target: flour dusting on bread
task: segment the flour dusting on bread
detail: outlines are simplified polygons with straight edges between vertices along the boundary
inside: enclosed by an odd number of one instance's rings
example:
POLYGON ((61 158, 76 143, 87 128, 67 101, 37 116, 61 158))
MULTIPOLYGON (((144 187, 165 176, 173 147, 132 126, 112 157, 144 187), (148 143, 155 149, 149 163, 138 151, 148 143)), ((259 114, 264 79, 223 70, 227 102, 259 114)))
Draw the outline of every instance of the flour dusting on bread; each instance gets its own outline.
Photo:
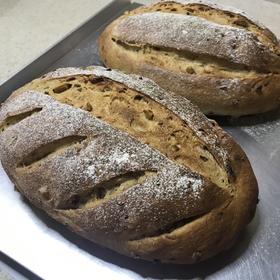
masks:
POLYGON ((148 260, 158 259, 164 262, 185 263, 192 263, 206 259, 226 249, 234 243, 240 233, 252 218, 256 206, 257 196, 257 183, 246 156, 237 144, 213 122, 211 122, 188 101, 182 98, 169 94, 147 79, 137 76, 129 76, 113 70, 93 67, 85 70, 77 68, 61 69, 36 80, 16 91, 3 105, 0 110, 0 154, 2 164, 19 191, 34 205, 44 210, 51 216, 85 238, 129 256, 141 258, 148 260), (141 134, 133 133, 129 119, 138 113, 132 110, 133 102, 137 102, 146 122, 142 122, 141 134), (176 151, 178 156, 168 153, 165 141, 161 135, 169 135, 174 141, 171 147, 176 151), (155 121, 161 129, 161 134, 154 134, 148 125, 155 121), (183 148, 175 137, 177 132, 188 141, 183 148), (106 118, 109 114, 128 126, 119 128, 118 123, 106 118), (187 155, 182 162, 177 161, 183 149, 187 149, 187 155), (127 106, 116 105, 129 96, 131 103, 127 106), (95 107, 96 103, 107 110, 105 115, 95 107), (85 107, 78 102, 83 98, 89 105, 85 107), (112 107, 105 105, 109 103, 118 100, 112 107), (150 138, 143 138, 143 133, 150 134, 150 138), (165 119, 157 118, 158 114, 165 115, 165 119), (117 114, 123 111, 125 119, 117 114), (155 144, 159 137, 160 145, 155 144), (212 168, 203 170, 202 166, 212 168), (166 127, 168 134, 161 128, 166 127))

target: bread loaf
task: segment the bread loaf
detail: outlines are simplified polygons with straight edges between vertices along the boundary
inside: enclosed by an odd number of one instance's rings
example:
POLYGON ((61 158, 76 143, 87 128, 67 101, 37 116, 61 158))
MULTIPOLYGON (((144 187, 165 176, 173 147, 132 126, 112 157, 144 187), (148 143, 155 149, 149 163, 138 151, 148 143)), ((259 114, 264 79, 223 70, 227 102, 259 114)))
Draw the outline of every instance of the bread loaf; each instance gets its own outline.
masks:
POLYGON ((163 88, 188 98, 207 114, 239 116, 266 112, 279 107, 280 99, 280 48, 277 39, 273 33, 247 16, 243 13, 202 1, 178 1, 163 1, 128 12, 111 23, 102 34, 99 41, 100 54, 106 66, 119 69, 128 73, 133 73, 142 75, 152 79, 163 88))
POLYGON ((129 76, 119 72, 99 67, 85 69, 73 68, 60 69, 35 80, 19 89, 0 107, 0 158, 4 168, 16 187, 31 203, 44 210, 56 220, 68 226, 71 230, 92 241, 132 257, 178 263, 192 263, 201 261, 231 247, 254 215, 258 193, 257 183, 249 162, 241 148, 214 121, 210 121, 185 98, 166 93, 150 80, 137 76, 129 76))

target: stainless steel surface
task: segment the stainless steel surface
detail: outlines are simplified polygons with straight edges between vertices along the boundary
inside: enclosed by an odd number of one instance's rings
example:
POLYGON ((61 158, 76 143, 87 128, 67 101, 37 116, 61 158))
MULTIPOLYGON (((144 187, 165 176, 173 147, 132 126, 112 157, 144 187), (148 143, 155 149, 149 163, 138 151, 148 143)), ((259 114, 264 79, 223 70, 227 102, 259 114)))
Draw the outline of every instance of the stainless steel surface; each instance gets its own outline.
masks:
MULTIPOLYGON (((7 255, 44 279, 157 279, 280 279, 280 175, 278 169, 279 162, 278 143, 280 131, 280 126, 276 120, 274 125, 256 124, 258 120, 250 119, 254 126, 242 123, 242 128, 236 125, 224 126, 228 131, 245 150, 251 162, 259 183, 260 193, 260 200, 255 218, 240 238, 238 244, 231 250, 203 263, 192 266, 159 264, 136 260, 121 256, 109 250, 96 245, 72 233, 37 209, 33 207, 17 193, 0 166, 0 218, 1 222, 0 237, 0 250, 7 255), (273 149, 275 156, 270 156, 273 149)), ((125 9, 137 6, 124 1, 116 1, 83 26, 11 79, 0 87, 2 101, 10 94, 12 90, 43 73, 58 67, 69 66, 85 66, 91 64, 101 64, 98 55, 96 41, 99 33, 105 25, 125 9)))

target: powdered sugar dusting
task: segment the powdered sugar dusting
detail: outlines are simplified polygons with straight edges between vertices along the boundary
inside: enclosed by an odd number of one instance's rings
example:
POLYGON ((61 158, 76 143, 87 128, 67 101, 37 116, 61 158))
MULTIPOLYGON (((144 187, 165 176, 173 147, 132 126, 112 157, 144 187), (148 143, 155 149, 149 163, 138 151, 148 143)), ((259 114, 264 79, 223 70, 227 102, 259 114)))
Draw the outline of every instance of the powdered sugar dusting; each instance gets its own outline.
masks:
POLYGON ((124 84, 130 88, 138 91, 146 95, 164 106, 185 121, 186 123, 201 140, 207 145, 209 150, 218 161, 222 165, 226 168, 230 162, 230 156, 224 147, 220 143, 220 139, 209 120, 198 110, 198 108, 185 98, 173 94, 162 89, 155 83, 151 80, 147 78, 134 75, 127 75, 119 71, 108 69, 98 66, 93 66, 86 69, 76 68, 62 68, 48 74, 43 78, 46 79, 57 78, 72 75, 94 75, 108 78, 124 84))
POLYGON ((193 180, 195 179, 183 176, 178 181, 178 185, 182 186, 183 187, 185 185, 191 185, 192 191, 192 195, 197 198, 199 198, 202 185, 203 185, 202 181, 199 179, 193 180))
POLYGON ((85 172, 86 176, 91 177, 97 176, 96 171, 96 169, 94 165, 90 165, 90 167, 89 165, 85 172))
POLYGON ((123 153, 121 154, 113 155, 113 161, 114 159, 116 163, 119 164, 126 162, 128 162, 130 158, 128 153, 123 153))
POLYGON ((119 22, 113 32, 113 36, 123 42, 127 43, 160 47, 171 48, 176 50, 211 56, 216 58, 229 60, 233 63, 245 65, 254 68, 259 69, 262 67, 268 68, 265 64, 264 50, 269 51, 266 46, 259 42, 255 34, 245 29, 233 27, 228 25, 223 25, 209 21, 203 18, 194 16, 187 16, 182 14, 178 14, 159 12, 150 12, 146 13, 133 15, 126 17, 119 22), (137 29, 137 33, 132 31, 137 29))

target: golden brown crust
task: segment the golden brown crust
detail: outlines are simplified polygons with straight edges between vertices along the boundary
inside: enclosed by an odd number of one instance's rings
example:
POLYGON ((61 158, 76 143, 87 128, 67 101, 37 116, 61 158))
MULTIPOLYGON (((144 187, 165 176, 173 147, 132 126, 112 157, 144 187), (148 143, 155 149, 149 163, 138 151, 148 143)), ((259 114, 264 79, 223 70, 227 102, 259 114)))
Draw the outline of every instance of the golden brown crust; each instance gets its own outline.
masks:
MULTIPOLYGON (((173 48, 163 43, 159 44, 163 37, 164 28, 161 35, 157 34, 159 38, 153 40, 157 43, 156 48, 147 47, 142 44, 147 38, 138 41, 138 37, 133 34, 144 35, 134 27, 132 32, 128 31, 134 23, 128 23, 126 32, 122 32, 120 28, 126 20, 135 16, 144 15, 152 11, 159 14, 159 19, 164 14, 181 14, 180 10, 175 11, 169 10, 153 11, 158 4, 151 6, 137 9, 130 14, 125 15, 116 20, 106 28, 99 39, 100 53, 105 65, 127 72, 145 76, 152 79, 161 86, 168 90, 186 97, 198 105, 203 112, 209 114, 239 116, 266 112, 279 107, 280 100, 279 96, 280 88, 279 45, 265 29, 251 23, 250 31, 246 31, 247 28, 234 26, 224 23, 220 25, 220 29, 228 27, 240 32, 256 35, 263 43, 259 42, 257 38, 243 40, 245 45, 252 41, 258 46, 265 48, 269 55, 254 55, 249 58, 255 51, 248 49, 248 60, 247 69, 235 63, 240 59, 240 55, 226 58, 222 61, 211 54, 211 57, 198 57, 203 54, 195 50, 195 43, 190 53, 178 53, 178 46, 173 48), (128 34, 133 36, 133 43, 124 39, 129 39, 128 34), (261 60, 257 62, 256 57, 261 60)), ((211 27, 209 28, 208 47, 209 51, 218 47, 225 50, 221 51, 221 55, 225 54, 229 45, 218 45, 209 39, 211 27)), ((194 3, 188 4, 182 6, 194 10, 194 3)), ((206 22, 205 15, 195 15, 193 21, 200 16, 206 22)), ((170 3, 170 9, 177 3, 173 1, 165 1, 170 3)), ((243 55, 246 48, 241 47, 243 55)), ((251 21, 242 16, 249 23, 251 21)), ((236 17, 238 14, 230 13, 236 17)), ((207 4, 202 6, 208 8, 207 4)))
POLYGON ((138 256, 150 259, 156 259, 160 255, 163 262, 181 262, 180 259, 185 259, 186 263, 196 262, 204 260, 214 255, 213 253, 216 249, 223 251, 229 249, 237 239, 244 225, 250 221, 254 215, 254 210, 252 211, 257 200, 257 195, 255 187, 257 183, 255 177, 248 171, 251 167, 249 166, 245 155, 237 144, 233 142, 231 138, 221 129, 217 127, 217 131, 224 142, 223 144, 229 149, 232 162, 235 162, 233 169, 235 173, 238 169, 237 177, 235 199, 213 210, 208 214, 199 219, 195 220, 190 227, 183 227, 167 235, 161 236, 161 238, 148 238, 143 240, 130 242, 128 245, 128 251, 138 256), (234 218, 242 213, 246 213, 241 220, 238 221, 234 218), (191 256, 184 255, 184 251, 193 252, 191 256), (243 192, 242 186, 246 186, 247 191, 243 192), (222 236, 229 236, 225 241, 222 236))
POLYGON ((151 260, 156 259, 163 262, 190 263, 201 261, 231 247, 240 233, 254 216, 258 193, 257 183, 249 162, 241 148, 215 122, 211 122, 185 99, 165 92, 152 82, 146 79, 96 67, 86 70, 75 68, 61 69, 31 83, 14 93, 2 106, 0 112, 0 156, 3 166, 18 189, 25 196, 35 205, 45 210, 50 216, 67 225, 72 230, 88 239, 126 255, 151 260), (109 114, 117 116, 115 111, 104 105, 109 111, 98 120, 95 107, 90 105, 79 107, 82 94, 78 94, 79 100, 70 100, 75 94, 86 90, 87 100, 99 102, 98 95, 114 101, 118 87, 126 88, 126 93, 117 91, 117 95, 123 94, 127 96, 133 95, 152 98, 141 105, 144 109, 152 105, 155 114, 161 112, 158 106, 169 116, 177 115, 176 124, 184 122, 186 128, 185 137, 191 131, 193 147, 187 148, 194 161, 198 148, 206 149, 213 155, 207 159, 217 165, 224 171, 216 176, 227 176, 228 184, 219 183, 215 184, 208 174, 201 175, 200 169, 185 162, 178 164, 178 159, 165 156, 162 147, 154 148, 155 138, 135 137, 133 130, 120 127, 105 116, 109 114), (70 106, 65 104, 67 99, 74 103, 70 106), (94 100, 90 99, 92 95, 96 96, 94 100))

